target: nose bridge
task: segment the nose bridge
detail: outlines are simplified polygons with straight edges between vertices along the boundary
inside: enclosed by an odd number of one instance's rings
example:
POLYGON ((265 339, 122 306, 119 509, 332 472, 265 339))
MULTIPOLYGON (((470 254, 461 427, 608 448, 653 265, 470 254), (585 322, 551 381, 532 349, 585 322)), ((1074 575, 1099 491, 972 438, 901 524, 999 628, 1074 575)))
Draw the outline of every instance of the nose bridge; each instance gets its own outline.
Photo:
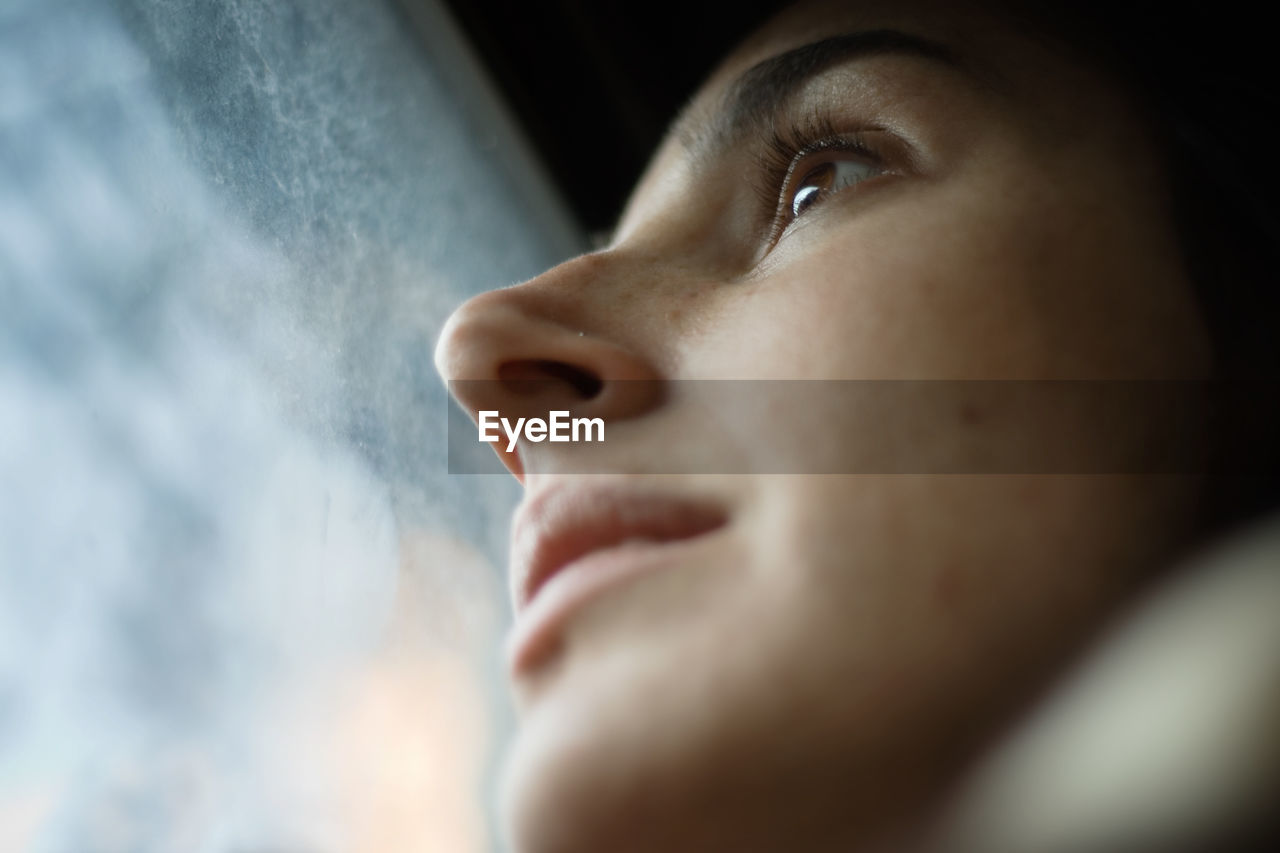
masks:
POLYGON ((647 307, 636 298, 644 289, 644 282, 653 280, 658 272, 655 265, 646 263, 632 251, 608 249, 582 255, 566 261, 530 281, 502 292, 514 300, 531 315, 580 331, 608 338, 621 345, 639 349, 643 343, 633 339, 626 332, 635 329, 647 307))

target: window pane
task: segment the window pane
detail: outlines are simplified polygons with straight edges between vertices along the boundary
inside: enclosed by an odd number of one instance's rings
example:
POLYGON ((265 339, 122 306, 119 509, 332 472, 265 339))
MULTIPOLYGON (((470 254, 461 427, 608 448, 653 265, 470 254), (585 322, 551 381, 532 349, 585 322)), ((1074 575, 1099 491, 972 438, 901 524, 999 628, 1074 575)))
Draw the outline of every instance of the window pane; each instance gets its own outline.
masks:
POLYGON ((443 319, 464 294, 530 277, 575 249, 578 235, 493 107, 433 4, 415 6, 429 50, 401 11, 378 0, 87 0, 9 0, 0 15, 0 549, 0 849, 65 851, 490 850, 480 793, 502 713, 485 700, 495 637, 506 612, 497 559, 515 486, 500 478, 449 478, 444 472, 446 394, 432 368, 432 346, 443 319))

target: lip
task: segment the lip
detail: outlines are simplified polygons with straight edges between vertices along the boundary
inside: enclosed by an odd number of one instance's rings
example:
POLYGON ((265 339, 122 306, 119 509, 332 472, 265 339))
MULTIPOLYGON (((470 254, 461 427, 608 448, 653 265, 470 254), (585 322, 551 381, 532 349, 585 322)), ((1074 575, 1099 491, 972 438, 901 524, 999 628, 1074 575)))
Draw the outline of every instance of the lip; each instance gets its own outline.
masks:
POLYGON ((531 496, 517 511, 512 530, 511 566, 517 621, 507 645, 510 668, 516 675, 536 666, 552 648, 565 622, 588 601, 625 580, 680 562, 681 555, 695 540, 727 524, 727 512, 711 502, 660 492, 610 485, 557 483, 531 496))

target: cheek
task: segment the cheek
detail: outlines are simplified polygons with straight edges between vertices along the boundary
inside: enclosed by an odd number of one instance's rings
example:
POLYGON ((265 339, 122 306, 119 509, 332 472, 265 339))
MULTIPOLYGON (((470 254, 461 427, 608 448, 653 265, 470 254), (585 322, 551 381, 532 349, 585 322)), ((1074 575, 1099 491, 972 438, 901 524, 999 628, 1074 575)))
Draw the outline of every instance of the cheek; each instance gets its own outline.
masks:
POLYGON ((1195 484, 1182 477, 867 476, 794 478, 772 498, 775 527, 761 535, 760 565, 774 567, 763 589, 797 630, 822 639, 810 650, 808 687, 816 692, 837 680, 848 688, 828 693, 834 727, 842 720, 864 720, 871 709, 895 709, 876 734, 901 745, 902 737, 941 738, 933 747, 962 749, 1025 699, 1150 572, 1181 545, 1173 531, 1185 528, 1195 484), (934 726, 936 712, 946 715, 947 725, 934 726))

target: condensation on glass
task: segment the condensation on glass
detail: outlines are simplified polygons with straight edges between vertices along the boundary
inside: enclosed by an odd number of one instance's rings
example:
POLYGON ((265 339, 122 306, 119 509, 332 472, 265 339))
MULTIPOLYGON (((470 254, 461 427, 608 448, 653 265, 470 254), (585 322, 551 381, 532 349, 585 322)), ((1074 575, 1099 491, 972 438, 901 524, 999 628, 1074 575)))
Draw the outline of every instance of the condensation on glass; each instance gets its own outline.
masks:
POLYGON ((504 722, 488 673, 505 606, 496 560, 515 486, 499 478, 450 478, 444 470, 446 394, 431 366, 432 346, 445 316, 466 294, 528 278, 576 249, 578 236, 486 91, 451 27, 432 3, 393 7, 380 0, 8 0, 0 13, 0 849, 18 851, 191 851, 494 850, 483 808, 486 762, 504 722))

